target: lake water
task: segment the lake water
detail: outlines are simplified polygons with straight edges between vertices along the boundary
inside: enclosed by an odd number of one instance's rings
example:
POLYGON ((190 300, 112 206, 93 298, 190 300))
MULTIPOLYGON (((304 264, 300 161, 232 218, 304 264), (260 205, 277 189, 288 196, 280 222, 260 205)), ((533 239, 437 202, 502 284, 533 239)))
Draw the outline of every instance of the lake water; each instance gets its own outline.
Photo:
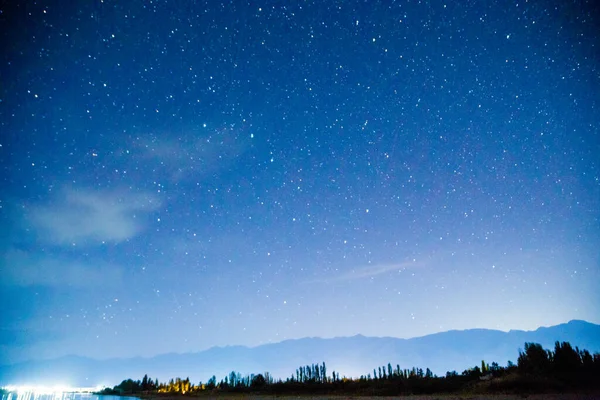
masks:
POLYGON ((103 396, 86 393, 73 393, 61 392, 49 394, 42 394, 31 392, 9 392, 3 394, 1 400, 139 400, 138 398, 134 397, 107 396, 103 396))

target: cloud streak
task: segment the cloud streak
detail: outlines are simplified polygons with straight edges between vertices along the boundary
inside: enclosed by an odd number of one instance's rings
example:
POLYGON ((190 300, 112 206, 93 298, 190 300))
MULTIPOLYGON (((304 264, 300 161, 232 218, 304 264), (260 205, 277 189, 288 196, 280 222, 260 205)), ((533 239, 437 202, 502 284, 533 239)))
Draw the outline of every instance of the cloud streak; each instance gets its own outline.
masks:
POLYGON ((154 196, 146 195, 117 194, 113 192, 85 190, 74 191, 69 189, 62 192, 53 202, 41 206, 33 207, 28 215, 29 220, 40 237, 50 243, 60 245, 100 243, 104 241, 109 242, 120 242, 128 239, 139 233, 143 228, 142 215, 156 209, 161 204, 154 196))
POLYGON ((352 269, 334 276, 322 279, 317 279, 313 281, 309 283, 325 283, 357 280, 369 278, 394 272, 400 272, 410 268, 419 267, 421 264, 414 262, 402 262, 404 263, 382 264, 370 265, 352 269))

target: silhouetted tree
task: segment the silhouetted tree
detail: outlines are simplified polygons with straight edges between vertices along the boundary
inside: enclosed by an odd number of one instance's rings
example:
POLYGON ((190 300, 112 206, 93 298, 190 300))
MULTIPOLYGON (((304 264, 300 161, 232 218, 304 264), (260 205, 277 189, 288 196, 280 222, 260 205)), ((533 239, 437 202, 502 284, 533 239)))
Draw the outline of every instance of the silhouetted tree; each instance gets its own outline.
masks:
POLYGON ((495 373, 499 372, 500 368, 498 363, 496 362, 492 362, 490 370, 490 372, 495 373))
POLYGON ((254 389, 258 390, 263 389, 266 385, 266 380, 262 374, 257 374, 259 375, 254 376, 251 383, 251 388, 254 389))
POLYGON ((525 352, 519 351, 518 364, 518 368, 521 373, 539 375, 544 375, 549 371, 550 363, 550 352, 543 349, 541 345, 536 343, 525 343, 525 352))
POLYGON ((555 374, 560 378, 571 379, 580 372, 582 365, 582 361, 578 350, 573 349, 569 342, 565 342, 559 343, 558 340, 555 344, 555 348, 552 361, 553 361, 553 369, 555 374))
POLYGON ((455 371, 448 371, 446 374, 446 378, 454 378, 458 376, 458 373, 455 371))
POLYGON ((216 386, 216 376, 213 375, 207 382, 206 387, 207 389, 211 390, 215 388, 216 386))

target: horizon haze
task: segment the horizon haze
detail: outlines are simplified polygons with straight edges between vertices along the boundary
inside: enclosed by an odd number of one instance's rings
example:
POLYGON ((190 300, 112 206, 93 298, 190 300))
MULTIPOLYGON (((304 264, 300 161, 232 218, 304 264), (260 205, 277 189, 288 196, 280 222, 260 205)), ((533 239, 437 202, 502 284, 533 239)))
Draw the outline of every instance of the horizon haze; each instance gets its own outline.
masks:
POLYGON ((186 353, 172 353, 142 358, 121 358, 98 360, 77 356, 66 356, 52 360, 27 362, 13 365, 0 365, 0 385, 10 385, 32 386, 60 382, 74 387, 103 385, 111 387, 128 378, 139 379, 146 374, 163 382, 176 377, 189 377, 193 383, 206 382, 213 374, 218 380, 234 371, 247 375, 254 373, 268 373, 275 378, 286 379, 297 367, 325 362, 330 370, 344 377, 357 377, 368 374, 377 366, 391 364, 410 369, 414 367, 431 370, 435 375, 442 376, 449 371, 461 372, 479 365, 483 359, 489 364, 496 362, 501 366, 506 366, 509 360, 516 364, 519 352, 527 342, 540 343, 544 348, 553 349, 555 342, 568 342, 574 347, 589 350, 592 354, 600 352, 600 325, 575 320, 550 327, 541 327, 532 331, 512 330, 508 332, 480 329, 450 331, 408 339, 385 337, 367 337, 360 335, 350 337, 293 339, 256 347, 235 346, 215 347, 203 351, 186 353))

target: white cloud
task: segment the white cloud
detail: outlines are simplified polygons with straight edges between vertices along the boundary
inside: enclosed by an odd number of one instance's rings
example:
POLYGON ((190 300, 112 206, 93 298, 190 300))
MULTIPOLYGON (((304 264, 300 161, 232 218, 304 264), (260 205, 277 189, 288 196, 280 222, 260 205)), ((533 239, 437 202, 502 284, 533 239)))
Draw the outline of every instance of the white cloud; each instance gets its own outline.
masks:
POLYGON ((118 194, 113 192, 85 190, 75 190, 69 189, 62 192, 59 197, 49 204, 32 208, 28 215, 29 220, 40 237, 48 242, 61 245, 98 243, 103 241, 112 242, 118 242, 131 238, 142 230, 144 214, 156 209, 160 203, 155 197, 147 195, 118 194))

